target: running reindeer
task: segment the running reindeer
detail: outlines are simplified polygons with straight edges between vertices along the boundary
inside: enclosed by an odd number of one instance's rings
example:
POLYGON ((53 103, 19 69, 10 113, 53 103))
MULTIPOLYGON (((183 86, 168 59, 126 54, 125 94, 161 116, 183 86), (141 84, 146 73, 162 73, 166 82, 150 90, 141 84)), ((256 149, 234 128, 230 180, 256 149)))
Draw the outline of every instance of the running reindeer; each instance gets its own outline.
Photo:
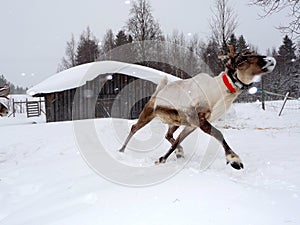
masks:
POLYGON ((210 123, 215 121, 223 115, 240 93, 251 85, 255 78, 264 74, 269 73, 274 69, 276 62, 274 58, 256 54, 253 52, 248 51, 244 53, 234 53, 233 47, 230 45, 230 53, 223 57, 229 59, 225 65, 225 71, 216 77, 212 77, 207 74, 201 73, 189 79, 172 82, 168 84, 168 80, 166 76, 157 87, 155 91, 141 113, 136 124, 133 125, 129 134, 124 144, 119 151, 124 152, 127 144, 133 135, 140 129, 150 122, 153 118, 158 117, 169 126, 168 131, 165 137, 172 145, 165 155, 159 158, 155 163, 157 164, 164 163, 172 152, 175 151, 177 157, 183 157, 183 150, 180 144, 187 136, 197 128, 217 139, 222 145, 224 149, 227 162, 235 169, 242 169, 243 165, 240 158, 229 146, 225 140, 221 132, 210 123), (185 126, 176 139, 174 139, 173 134, 181 126, 185 126))
POLYGON ((1 116, 6 116, 8 113, 8 107, 6 103, 7 98, 8 100, 8 96, 10 93, 10 88, 8 84, 6 84, 2 87, 0 87, 0 116, 3 117, 1 116), (3 100, 5 101, 2 101, 3 100))

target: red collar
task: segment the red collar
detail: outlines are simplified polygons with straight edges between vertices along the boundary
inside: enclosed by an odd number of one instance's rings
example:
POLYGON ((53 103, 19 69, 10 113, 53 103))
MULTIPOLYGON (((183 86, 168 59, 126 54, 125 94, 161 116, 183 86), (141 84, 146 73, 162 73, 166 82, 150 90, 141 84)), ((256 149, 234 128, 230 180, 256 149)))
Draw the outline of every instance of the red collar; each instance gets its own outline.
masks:
POLYGON ((236 93, 236 90, 229 81, 227 76, 225 72, 224 72, 222 76, 223 81, 225 85, 229 91, 229 92, 234 93, 236 93))

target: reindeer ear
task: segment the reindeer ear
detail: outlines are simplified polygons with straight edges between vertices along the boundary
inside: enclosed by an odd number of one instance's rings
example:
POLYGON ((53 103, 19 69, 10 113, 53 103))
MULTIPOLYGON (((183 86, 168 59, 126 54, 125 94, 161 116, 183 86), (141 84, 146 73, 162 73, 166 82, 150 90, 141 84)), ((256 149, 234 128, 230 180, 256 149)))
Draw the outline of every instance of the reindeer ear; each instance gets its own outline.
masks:
POLYGON ((233 58, 235 54, 234 50, 234 46, 233 45, 229 45, 229 51, 230 49, 229 57, 232 58, 233 58))

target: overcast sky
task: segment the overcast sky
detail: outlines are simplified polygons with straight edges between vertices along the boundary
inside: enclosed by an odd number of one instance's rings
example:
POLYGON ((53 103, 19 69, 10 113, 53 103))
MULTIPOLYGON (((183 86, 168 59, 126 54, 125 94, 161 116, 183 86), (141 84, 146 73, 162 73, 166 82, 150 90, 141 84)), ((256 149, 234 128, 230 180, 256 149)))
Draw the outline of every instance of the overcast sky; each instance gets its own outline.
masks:
MULTIPOLYGON (((83 1, 65 0, 0 0, 0 26, 1 30, 0 41, 0 75, 2 74, 12 83, 26 87, 30 87, 40 82, 46 78, 56 73, 57 67, 64 55, 66 44, 70 39, 73 32, 77 41, 80 34, 89 26, 96 37, 101 40, 107 29, 112 29, 115 33, 124 27, 128 17, 130 6, 129 1, 123 0, 87 0, 83 1)), ((208 37, 210 32, 208 22, 211 17, 211 7, 213 7, 213 1, 195 0, 174 0, 170 1, 150 0, 154 16, 159 22, 164 34, 170 34, 174 28, 185 33, 197 33, 204 40, 208 37)), ((283 35, 275 27, 288 21, 284 13, 274 15, 265 19, 259 19, 258 15, 262 11, 257 7, 247 5, 250 1, 229 0, 238 14, 239 27, 236 32, 237 36, 243 34, 247 42, 259 47, 260 53, 265 53, 267 48, 278 47, 282 44, 283 35)))

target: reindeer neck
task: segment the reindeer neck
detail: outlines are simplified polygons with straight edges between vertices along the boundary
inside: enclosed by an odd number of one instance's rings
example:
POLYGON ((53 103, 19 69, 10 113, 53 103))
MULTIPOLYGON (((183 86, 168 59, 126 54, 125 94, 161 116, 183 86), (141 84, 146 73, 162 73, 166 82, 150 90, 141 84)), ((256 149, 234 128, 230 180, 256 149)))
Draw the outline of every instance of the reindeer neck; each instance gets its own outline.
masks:
POLYGON ((252 85, 252 83, 247 84, 240 79, 237 74, 236 70, 234 70, 226 68, 225 72, 227 76, 230 80, 233 85, 234 85, 235 89, 241 90, 241 91, 249 89, 252 85))

